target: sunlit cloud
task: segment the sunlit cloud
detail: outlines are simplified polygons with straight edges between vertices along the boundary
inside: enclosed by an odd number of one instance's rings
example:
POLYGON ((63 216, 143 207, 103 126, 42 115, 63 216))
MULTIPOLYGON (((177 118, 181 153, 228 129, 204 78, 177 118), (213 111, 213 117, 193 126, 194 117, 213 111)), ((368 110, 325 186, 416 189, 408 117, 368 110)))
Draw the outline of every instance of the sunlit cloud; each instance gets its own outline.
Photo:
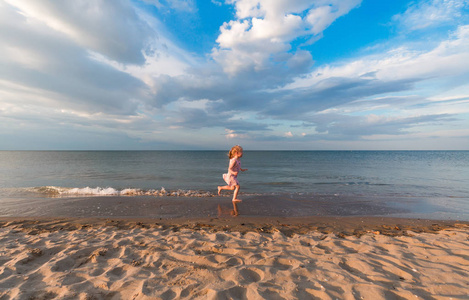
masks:
POLYGON ((218 47, 214 48, 212 55, 217 62, 221 64, 225 72, 232 75, 244 71, 259 71, 270 68, 277 64, 304 64, 308 65, 312 63, 312 57, 308 52, 292 50, 291 42, 299 38, 311 39, 320 34, 338 18, 347 13, 352 9, 360 4, 360 0, 332 1, 321 1, 315 2, 300 0, 291 1, 245 0, 232 0, 235 6, 238 19, 225 22, 221 28, 221 33, 217 39, 218 47))

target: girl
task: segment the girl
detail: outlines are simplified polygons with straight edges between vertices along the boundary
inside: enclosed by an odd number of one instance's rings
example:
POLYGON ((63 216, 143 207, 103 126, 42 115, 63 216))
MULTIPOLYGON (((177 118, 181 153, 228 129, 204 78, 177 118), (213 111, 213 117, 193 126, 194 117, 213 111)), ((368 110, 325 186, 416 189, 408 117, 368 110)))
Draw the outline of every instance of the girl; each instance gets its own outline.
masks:
POLYGON ((239 215, 238 214, 236 203, 243 201, 237 198, 240 187, 237 177, 240 170, 243 172, 249 169, 242 169, 241 166, 240 159, 243 155, 243 148, 237 144, 236 146, 232 147, 228 155, 229 155, 230 160, 228 169, 228 173, 223 174, 223 178, 227 184, 226 186, 218 186, 218 194, 220 195, 222 190, 234 190, 233 199, 232 201, 234 206, 234 210, 235 215, 239 215))

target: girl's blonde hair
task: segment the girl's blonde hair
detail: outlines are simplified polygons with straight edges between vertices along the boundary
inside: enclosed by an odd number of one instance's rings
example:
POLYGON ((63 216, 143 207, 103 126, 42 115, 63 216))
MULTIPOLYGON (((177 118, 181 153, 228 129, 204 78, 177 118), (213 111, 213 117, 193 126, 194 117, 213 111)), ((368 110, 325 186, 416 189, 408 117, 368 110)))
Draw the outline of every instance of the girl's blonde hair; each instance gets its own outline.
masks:
POLYGON ((236 145, 232 147, 228 154, 229 158, 232 159, 235 155, 235 154, 243 152, 243 148, 241 146, 237 145, 236 145))

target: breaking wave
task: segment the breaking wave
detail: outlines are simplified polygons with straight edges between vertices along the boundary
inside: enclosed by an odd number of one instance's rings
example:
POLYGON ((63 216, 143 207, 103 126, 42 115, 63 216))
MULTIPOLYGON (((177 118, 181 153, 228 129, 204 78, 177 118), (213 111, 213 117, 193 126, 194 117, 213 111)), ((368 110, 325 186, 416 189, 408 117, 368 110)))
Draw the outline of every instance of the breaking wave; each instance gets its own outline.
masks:
POLYGON ((215 195, 209 191, 187 190, 180 189, 167 191, 163 186, 161 189, 151 189, 147 190, 132 188, 128 188, 120 190, 110 187, 103 188, 101 187, 68 188, 64 187, 46 186, 41 187, 37 187, 29 189, 30 192, 38 193, 56 197, 65 196, 146 196, 164 196, 187 197, 211 197, 215 195))

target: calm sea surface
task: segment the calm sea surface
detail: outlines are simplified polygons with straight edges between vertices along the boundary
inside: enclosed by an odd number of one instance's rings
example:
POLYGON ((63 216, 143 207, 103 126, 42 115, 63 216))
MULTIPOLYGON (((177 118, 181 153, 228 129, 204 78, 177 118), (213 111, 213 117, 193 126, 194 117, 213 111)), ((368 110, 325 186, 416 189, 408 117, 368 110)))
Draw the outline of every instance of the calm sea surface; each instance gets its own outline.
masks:
MULTIPOLYGON (((425 199, 427 206, 412 208, 413 213, 428 213, 428 205, 436 208, 431 209, 456 218, 469 220, 469 151, 256 151, 245 151, 244 156, 241 160, 243 168, 249 168, 248 172, 240 173, 239 179, 244 196, 262 196, 279 195, 304 199, 322 196, 335 197, 351 197, 373 199, 394 199, 395 205, 406 205, 402 199, 425 199)), ((215 194, 217 185, 224 185, 221 175, 227 171, 228 159, 225 151, 0 151, 0 199, 19 199, 43 197, 105 196, 112 195, 116 196, 150 194, 148 195, 209 196, 215 194)))

